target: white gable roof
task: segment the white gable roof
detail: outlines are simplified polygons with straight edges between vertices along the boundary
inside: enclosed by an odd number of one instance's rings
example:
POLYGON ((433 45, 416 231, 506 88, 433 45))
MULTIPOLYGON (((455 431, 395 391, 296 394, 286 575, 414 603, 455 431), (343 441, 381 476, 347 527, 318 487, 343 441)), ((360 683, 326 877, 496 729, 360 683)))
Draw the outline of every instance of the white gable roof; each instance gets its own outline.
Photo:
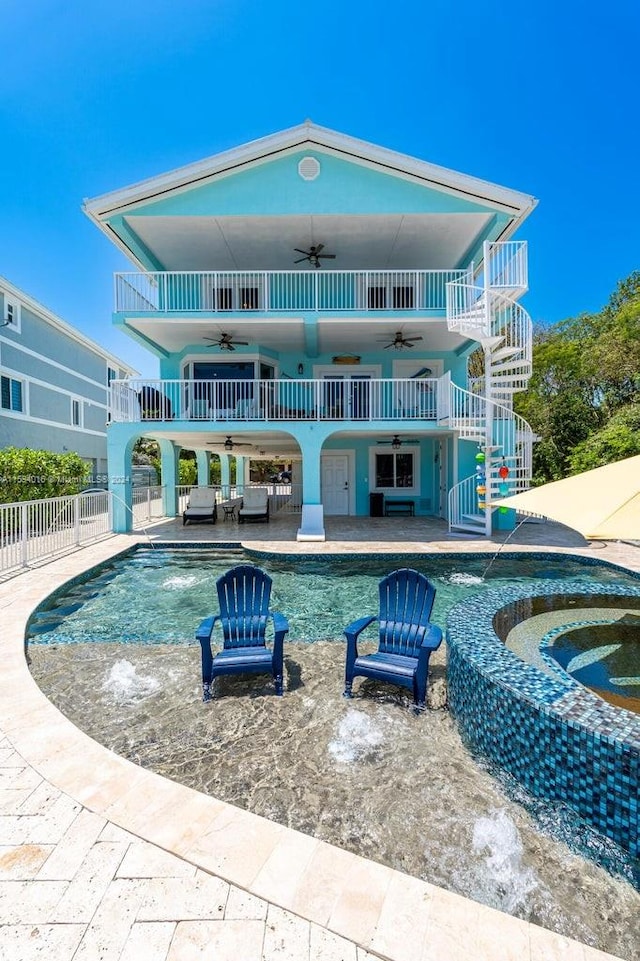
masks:
POLYGON ((84 202, 84 210, 90 218, 100 225, 106 219, 144 201, 159 199, 175 191, 206 182, 220 174, 226 174, 250 164, 305 147, 320 149, 396 175, 408 177, 427 186, 461 195, 472 201, 489 204, 501 208, 520 223, 538 203, 532 196, 506 188, 357 139, 306 121, 302 124, 248 143, 197 162, 84 202))

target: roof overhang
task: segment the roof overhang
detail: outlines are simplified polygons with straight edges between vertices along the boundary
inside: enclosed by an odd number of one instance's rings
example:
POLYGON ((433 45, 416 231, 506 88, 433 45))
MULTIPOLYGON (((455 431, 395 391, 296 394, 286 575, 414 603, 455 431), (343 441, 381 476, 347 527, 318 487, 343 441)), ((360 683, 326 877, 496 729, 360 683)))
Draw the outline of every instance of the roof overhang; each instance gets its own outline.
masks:
POLYGON ((537 201, 529 195, 399 153, 311 123, 306 123, 215 155, 206 159, 84 202, 83 209, 99 228, 137 265, 149 269, 142 255, 108 222, 115 217, 125 217, 140 205, 166 198, 236 173, 243 169, 298 151, 302 148, 323 152, 478 204, 503 215, 504 225, 499 235, 490 239, 503 241, 512 235, 536 205, 537 201))

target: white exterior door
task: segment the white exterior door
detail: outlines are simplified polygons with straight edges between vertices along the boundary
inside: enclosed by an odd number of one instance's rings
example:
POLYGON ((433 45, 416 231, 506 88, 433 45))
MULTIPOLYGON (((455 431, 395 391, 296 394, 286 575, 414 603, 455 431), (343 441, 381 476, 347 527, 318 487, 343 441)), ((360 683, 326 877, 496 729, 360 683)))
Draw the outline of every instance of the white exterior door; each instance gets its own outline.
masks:
POLYGON ((345 454, 328 455, 322 455, 321 462, 321 496, 325 514, 330 515, 349 515, 349 457, 345 454))

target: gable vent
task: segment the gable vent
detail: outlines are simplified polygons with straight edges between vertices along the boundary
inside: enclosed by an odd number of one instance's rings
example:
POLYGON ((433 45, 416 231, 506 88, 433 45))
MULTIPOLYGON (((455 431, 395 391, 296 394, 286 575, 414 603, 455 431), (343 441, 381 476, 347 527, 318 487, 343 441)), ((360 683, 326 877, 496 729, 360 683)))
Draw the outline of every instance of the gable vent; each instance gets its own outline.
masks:
POLYGON ((298 173, 301 178, 306 181, 313 181, 320 175, 320 164, 316 158, 308 156, 301 159, 298 165, 298 173))

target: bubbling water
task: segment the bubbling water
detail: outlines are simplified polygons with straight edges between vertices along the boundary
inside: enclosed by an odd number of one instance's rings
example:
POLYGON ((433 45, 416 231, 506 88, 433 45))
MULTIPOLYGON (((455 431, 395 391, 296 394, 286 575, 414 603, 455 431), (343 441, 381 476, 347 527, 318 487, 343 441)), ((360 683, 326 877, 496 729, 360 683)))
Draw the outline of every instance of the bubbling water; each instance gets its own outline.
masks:
POLYGON ((189 575, 178 575, 170 577, 163 582, 162 587, 166 589, 175 590, 183 590, 196 586, 201 579, 196 574, 191 574, 189 575))
POLYGON ((475 881, 484 903, 510 914, 526 911, 532 894, 538 886, 539 882, 534 870, 523 863, 523 844, 516 824, 504 809, 494 809, 485 817, 478 818, 474 824, 472 844, 473 852, 483 858, 475 863, 475 881))
POLYGON ((136 667, 129 661, 125 659, 120 659, 112 666, 102 684, 102 689, 112 695, 115 700, 119 701, 138 702, 149 696, 158 690, 160 685, 158 680, 150 676, 144 676, 138 675, 136 667))
POLYGON ((376 755, 378 748, 384 743, 384 735, 379 726, 368 716, 351 708, 337 726, 337 735, 328 743, 328 750, 330 754, 338 763, 350 763, 366 760, 376 755))
POLYGON ((462 586, 476 586, 482 584, 484 581, 483 577, 462 572, 455 572, 446 579, 452 584, 462 586))

